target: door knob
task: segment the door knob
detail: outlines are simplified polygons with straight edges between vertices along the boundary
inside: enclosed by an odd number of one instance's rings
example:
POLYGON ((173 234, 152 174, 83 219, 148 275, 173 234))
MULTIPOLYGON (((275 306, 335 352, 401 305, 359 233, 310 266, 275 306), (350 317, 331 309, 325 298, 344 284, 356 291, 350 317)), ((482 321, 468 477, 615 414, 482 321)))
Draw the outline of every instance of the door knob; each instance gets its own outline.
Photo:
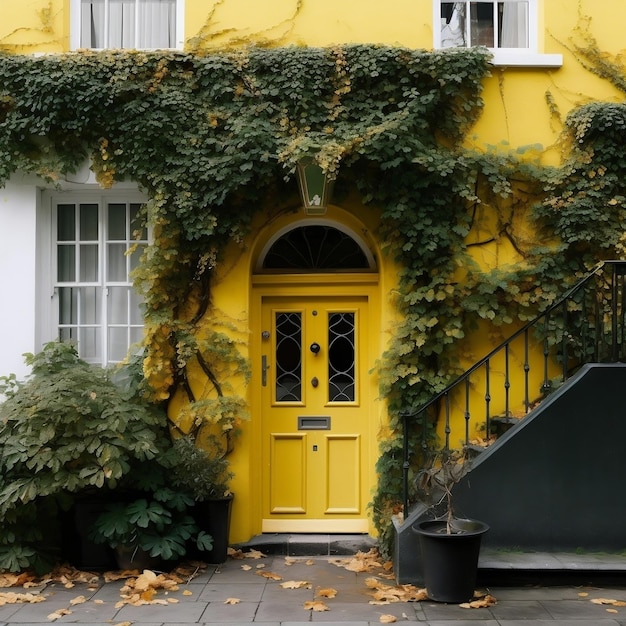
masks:
POLYGON ((321 347, 320 346, 317 342, 313 342, 310 346, 310 351, 315 355, 317 355, 320 351, 321 347))

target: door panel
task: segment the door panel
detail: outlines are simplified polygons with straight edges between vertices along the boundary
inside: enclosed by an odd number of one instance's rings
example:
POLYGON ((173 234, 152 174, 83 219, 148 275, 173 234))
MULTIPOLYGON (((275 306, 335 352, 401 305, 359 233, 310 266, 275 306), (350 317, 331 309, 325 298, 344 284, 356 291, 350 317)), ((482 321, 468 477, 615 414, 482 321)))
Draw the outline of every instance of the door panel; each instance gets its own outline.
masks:
POLYGON ((367 502, 365 439, 369 428, 369 398, 362 397, 369 387, 361 382, 367 374, 367 343, 368 297, 269 297, 262 298, 261 386, 263 455, 263 532, 362 532, 367 530, 366 506, 367 502))

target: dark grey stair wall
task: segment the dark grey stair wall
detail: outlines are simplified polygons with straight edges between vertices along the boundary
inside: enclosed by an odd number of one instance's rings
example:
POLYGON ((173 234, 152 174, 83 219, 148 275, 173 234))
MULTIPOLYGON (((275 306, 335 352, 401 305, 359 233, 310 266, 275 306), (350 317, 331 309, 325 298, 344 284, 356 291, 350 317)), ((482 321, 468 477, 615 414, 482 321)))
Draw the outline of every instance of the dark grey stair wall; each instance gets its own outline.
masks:
MULTIPOLYGON (((492 528, 483 539, 484 546, 508 550, 567 551, 604 551, 615 552, 626 550, 626 364, 593 364, 586 366, 475 460, 472 469, 453 489, 456 515, 484 520, 492 528)), ((394 558, 397 578, 401 582, 421 582, 421 570, 417 538, 409 526, 426 515, 424 509, 415 509, 404 524, 396 526, 396 542, 394 558)))

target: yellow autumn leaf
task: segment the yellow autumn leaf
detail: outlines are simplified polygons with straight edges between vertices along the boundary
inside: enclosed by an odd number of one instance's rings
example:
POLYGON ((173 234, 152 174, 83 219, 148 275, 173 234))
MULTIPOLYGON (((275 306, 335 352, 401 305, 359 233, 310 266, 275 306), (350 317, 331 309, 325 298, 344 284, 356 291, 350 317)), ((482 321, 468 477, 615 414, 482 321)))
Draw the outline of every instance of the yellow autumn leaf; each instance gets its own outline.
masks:
POLYGON ((245 564, 241 566, 241 568, 242 570, 247 571, 251 570, 253 568, 249 565, 245 564))
POLYGON ((70 605, 74 605, 79 604, 86 602, 86 598, 84 595, 80 595, 70 600, 70 605))
POLYGON ((167 602, 171 604, 178 603, 180 602, 179 599, 169 597, 171 598, 167 598, 167 602))
POLYGON ((238 598, 227 598, 224 602, 224 604, 231 605, 239 604, 240 603, 240 599, 238 598))
POLYGON ((188 596, 194 595, 193 594, 193 592, 187 589, 186 588, 183 592, 183 595, 188 596))
POLYGON ((618 613, 618 610, 617 609, 607 608, 606 611, 610 613, 618 613))
POLYGON ((336 597, 337 593, 336 589, 330 588, 324 588, 326 589, 321 589, 317 591, 316 595, 320 597, 332 598, 336 597))
POLYGON ((305 587, 310 587, 311 584, 307 581, 299 581, 291 580, 280 583, 280 586, 285 589, 297 589, 305 587))
POLYGON ((267 578, 271 580, 282 580, 281 576, 275 573, 268 571, 257 571, 256 574, 263 577, 267 578))
POLYGON ((52 621, 59 619, 64 616, 72 614, 70 613, 72 612, 67 609, 60 609, 48 615, 47 618, 52 621))
POLYGON ((249 558, 256 559, 265 558, 266 556, 265 554, 257 550, 251 550, 248 552, 243 554, 244 558, 249 558))
POLYGON ((328 611, 329 609, 323 602, 319 601, 308 601, 304 603, 304 609, 313 611, 318 612, 328 611))
POLYGON ((397 621, 397 619, 394 615, 388 614, 382 614, 379 619, 380 623, 393 623, 397 621))

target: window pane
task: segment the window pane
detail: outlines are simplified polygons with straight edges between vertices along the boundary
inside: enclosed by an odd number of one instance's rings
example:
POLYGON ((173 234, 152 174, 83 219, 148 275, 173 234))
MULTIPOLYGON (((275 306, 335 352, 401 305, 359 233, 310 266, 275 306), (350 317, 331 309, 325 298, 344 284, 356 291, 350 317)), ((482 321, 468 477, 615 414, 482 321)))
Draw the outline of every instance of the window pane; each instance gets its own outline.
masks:
POLYGON ((500 2, 498 5, 498 14, 500 19, 498 37, 498 46, 506 48, 527 48, 529 45, 529 6, 527 1, 521 1, 517 2, 500 2))
POLYGON ((130 272, 137 268, 140 262, 141 256, 145 249, 145 245, 137 245, 134 249, 130 256, 130 272))
POLYGON ((75 266, 76 258, 75 260, 76 250, 75 245, 59 245, 57 248, 57 281, 62 282, 72 282, 76 280, 75 266))
POLYGON ((132 203, 130 206, 130 216, 131 234, 131 238, 136 239, 138 234, 139 239, 146 241, 147 239, 147 232, 146 228, 142 225, 141 221, 142 219, 140 214, 142 205, 138 203, 132 203))
POLYGON ((126 228, 126 204, 108 204, 108 240, 120 240, 124 241, 127 239, 126 228))
POLYGON ((293 402, 302 400, 301 387, 301 369, 302 365, 301 354, 301 339, 302 331, 301 314, 296 312, 290 313, 276 313, 276 401, 281 402, 293 402))
POLYGON ((101 362, 102 358, 101 347, 101 330, 98 328, 80 328, 78 335, 78 350, 81 358, 89 362, 101 362))
POLYGON ((108 303, 109 324, 128 324, 128 288, 124 287, 110 287, 108 291, 108 303))
POLYGON ((143 316, 143 298, 133 289, 129 289, 130 293, 131 303, 130 312, 131 318, 130 323, 136 325, 143 325, 144 321, 143 316))
POLYGON ((65 325, 78 323, 78 308, 77 291, 73 288, 58 288, 59 304, 59 323, 65 325))
POLYGON ((59 204, 57 207, 57 241, 74 241, 76 237, 75 218, 75 205, 71 204, 59 204))
POLYGON ((176 0, 109 0, 107 14, 104 0, 81 0, 81 46, 91 48, 171 48, 176 46, 176 0))
POLYGON ((79 324, 101 324, 101 304, 102 290, 97 287, 82 287, 80 290, 79 319, 79 324))
POLYGON ((98 241, 98 205, 94 204, 80 204, 80 241, 98 241))
POLYGON ((139 5, 139 22, 137 47, 142 48, 172 48, 176 46, 176 26, 175 22, 176 14, 176 7, 175 0, 140 0, 139 5))
POLYGON ((127 261, 125 253, 127 248, 125 244, 109 244, 108 247, 107 274, 107 282, 128 282, 127 267, 127 261))
POLYGON ((127 328, 109 328, 108 357, 109 362, 119 362, 123 360, 127 354, 129 343, 127 328))
POLYGON ((329 389, 329 402, 346 402, 355 400, 355 313, 331 313, 328 318, 328 367, 329 389))
POLYGON ((130 345, 140 343, 143 339, 144 334, 143 327, 130 327, 130 345))
POLYGON ((62 342, 77 344, 78 340, 78 333, 76 328, 61 328, 59 331, 59 340, 62 342))
POLYGON ((80 245, 80 276, 79 280, 82 282, 94 282, 98 280, 98 245, 80 245))
POLYGON ((477 2, 471 4, 471 8, 470 12, 471 18, 471 22, 470 26, 471 30, 470 40, 472 46, 485 46, 493 48, 495 46, 494 39, 495 30, 494 27, 494 2, 477 2))
POLYGON ((466 25, 466 4, 459 2, 441 2, 441 47, 462 47, 467 46, 465 29, 466 25))

